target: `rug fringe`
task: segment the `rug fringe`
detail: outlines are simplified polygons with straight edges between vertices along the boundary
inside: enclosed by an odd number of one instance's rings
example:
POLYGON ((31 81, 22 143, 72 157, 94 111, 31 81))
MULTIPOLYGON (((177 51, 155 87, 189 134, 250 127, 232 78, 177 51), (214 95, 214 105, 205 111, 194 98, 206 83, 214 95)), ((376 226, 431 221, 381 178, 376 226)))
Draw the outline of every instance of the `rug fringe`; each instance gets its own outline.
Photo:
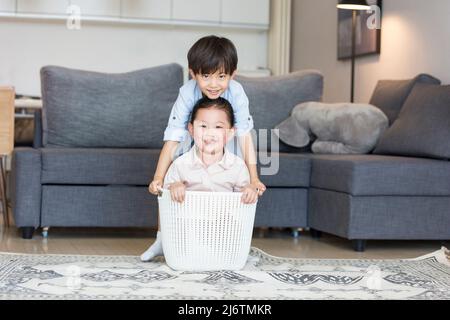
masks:
POLYGON ((450 262, 450 249, 449 251, 446 247, 442 247, 442 251, 443 250, 448 261, 450 262))
POLYGON ((333 259, 321 258, 323 259, 315 258, 293 258, 274 256, 266 252, 261 249, 255 247, 251 247, 250 254, 262 257, 283 260, 287 262, 291 261, 302 260, 307 260, 311 261, 320 260, 346 260, 353 261, 364 260, 395 261, 402 260, 407 261, 422 260, 429 257, 436 257, 439 262, 445 265, 450 267, 450 250, 445 247, 441 247, 441 249, 436 251, 419 257, 408 259, 360 259, 356 258, 352 259, 333 259))

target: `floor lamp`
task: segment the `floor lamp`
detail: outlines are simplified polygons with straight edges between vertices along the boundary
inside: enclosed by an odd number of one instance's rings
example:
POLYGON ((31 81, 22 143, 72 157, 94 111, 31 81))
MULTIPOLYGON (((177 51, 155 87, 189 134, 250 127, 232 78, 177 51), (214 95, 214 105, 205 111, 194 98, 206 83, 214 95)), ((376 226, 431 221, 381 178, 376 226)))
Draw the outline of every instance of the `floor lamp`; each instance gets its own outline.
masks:
POLYGON ((370 6, 367 4, 366 0, 340 0, 336 8, 347 10, 352 10, 352 41, 351 64, 351 102, 354 103, 354 94, 355 72, 355 67, 356 45, 356 26, 357 10, 370 10, 370 6))

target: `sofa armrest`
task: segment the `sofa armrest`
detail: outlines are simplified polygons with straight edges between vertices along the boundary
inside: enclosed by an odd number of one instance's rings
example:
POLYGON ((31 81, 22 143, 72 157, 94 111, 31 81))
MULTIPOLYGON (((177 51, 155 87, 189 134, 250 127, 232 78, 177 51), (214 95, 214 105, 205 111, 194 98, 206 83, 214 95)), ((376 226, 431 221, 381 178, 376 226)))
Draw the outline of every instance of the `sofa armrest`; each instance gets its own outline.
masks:
POLYGON ((40 150, 28 147, 20 147, 14 149, 12 157, 11 180, 11 195, 14 220, 17 227, 34 227, 36 228, 40 226, 41 206, 41 196, 42 192, 41 181, 41 177, 42 163, 40 150))
POLYGON ((33 148, 41 148, 43 147, 42 134, 43 127, 42 118, 42 111, 37 109, 34 113, 34 131, 33 144, 33 148))

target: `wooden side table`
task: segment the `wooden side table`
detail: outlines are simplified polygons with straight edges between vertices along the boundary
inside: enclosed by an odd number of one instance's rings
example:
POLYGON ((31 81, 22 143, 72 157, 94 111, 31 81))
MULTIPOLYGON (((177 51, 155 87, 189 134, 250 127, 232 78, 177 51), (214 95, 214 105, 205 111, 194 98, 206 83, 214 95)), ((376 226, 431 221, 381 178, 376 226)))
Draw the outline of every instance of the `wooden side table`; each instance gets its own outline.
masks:
POLYGON ((7 189, 6 178, 6 157, 12 153, 14 146, 14 104, 15 92, 13 87, 0 87, 0 197, 2 202, 4 227, 9 227, 8 205, 6 187, 7 189))

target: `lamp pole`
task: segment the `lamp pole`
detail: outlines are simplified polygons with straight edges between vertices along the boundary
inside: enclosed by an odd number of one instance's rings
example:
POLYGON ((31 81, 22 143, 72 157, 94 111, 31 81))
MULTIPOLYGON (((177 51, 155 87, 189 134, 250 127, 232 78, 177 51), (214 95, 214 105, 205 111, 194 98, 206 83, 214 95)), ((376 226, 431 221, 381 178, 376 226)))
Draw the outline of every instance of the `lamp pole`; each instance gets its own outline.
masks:
POLYGON ((352 43, 351 64, 351 103, 355 102, 354 101, 354 92, 355 76, 355 72, 356 42, 356 26, 357 10, 352 10, 352 43))
POLYGON ((352 45, 351 52, 351 88, 350 99, 352 103, 354 102, 355 70, 356 48, 356 41, 357 11, 366 10, 370 10, 370 6, 368 5, 366 0, 339 0, 337 7, 338 9, 352 10, 352 42, 351 47, 352 45))

